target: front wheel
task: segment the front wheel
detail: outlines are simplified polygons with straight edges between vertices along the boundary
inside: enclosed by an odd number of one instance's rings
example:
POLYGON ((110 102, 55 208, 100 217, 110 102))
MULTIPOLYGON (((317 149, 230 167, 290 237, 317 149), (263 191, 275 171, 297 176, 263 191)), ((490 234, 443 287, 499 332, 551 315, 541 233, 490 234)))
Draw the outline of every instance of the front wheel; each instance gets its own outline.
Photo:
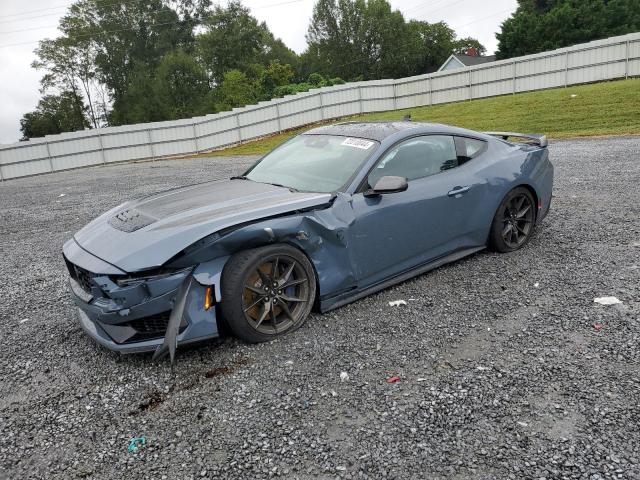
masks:
POLYGON ((288 245, 270 245, 263 247, 239 252, 232 256, 223 269, 221 285, 222 300, 221 305, 222 314, 233 333, 239 338, 250 343, 264 342, 294 330, 301 326, 309 315, 315 299, 316 283, 313 267, 305 255, 298 250, 288 245))
POLYGON ((509 252, 514 251, 524 246, 529 240, 534 230, 536 217, 535 214, 535 201, 530 191, 523 187, 518 187, 508 193, 501 203, 496 212, 491 227, 489 238, 489 246, 493 249, 500 252, 509 252))

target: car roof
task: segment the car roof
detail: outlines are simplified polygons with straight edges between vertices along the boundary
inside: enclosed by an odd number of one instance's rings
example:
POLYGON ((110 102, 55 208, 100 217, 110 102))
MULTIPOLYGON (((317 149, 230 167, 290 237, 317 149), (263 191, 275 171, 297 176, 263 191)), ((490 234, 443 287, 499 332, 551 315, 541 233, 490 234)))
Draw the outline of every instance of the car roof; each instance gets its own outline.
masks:
POLYGON ((407 120, 390 122, 386 121, 358 122, 346 122, 314 128, 304 133, 306 135, 332 135, 362 138, 381 142, 388 137, 400 131, 407 131, 413 129, 417 129, 426 134, 431 131, 440 133, 444 131, 450 134, 471 134, 478 135, 478 133, 463 129, 446 125, 429 123, 417 122, 407 120))
POLYGON ((409 121, 397 121, 395 122, 347 122, 324 126, 315 128, 304 133, 314 135, 334 135, 369 139, 372 140, 381 141, 393 134, 403 130, 414 128, 425 124, 420 124, 409 121))

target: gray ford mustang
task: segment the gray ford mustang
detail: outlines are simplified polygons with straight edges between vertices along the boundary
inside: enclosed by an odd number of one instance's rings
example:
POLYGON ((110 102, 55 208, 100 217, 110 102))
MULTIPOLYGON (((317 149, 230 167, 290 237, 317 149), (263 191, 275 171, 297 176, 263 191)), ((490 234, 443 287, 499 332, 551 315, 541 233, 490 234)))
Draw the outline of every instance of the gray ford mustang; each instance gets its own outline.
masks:
POLYGON ((91 222, 64 245, 63 253, 69 271, 72 296, 77 305, 80 324, 91 337, 103 346, 121 352, 155 351, 156 357, 169 353, 173 362, 176 346, 217 337, 222 322, 242 341, 263 342, 301 327, 313 307, 324 312, 490 246, 501 253, 522 248, 549 209, 552 194, 553 172, 544 135, 509 133, 483 133, 442 125, 406 121, 385 123, 346 123, 316 128, 291 139, 262 158, 242 176, 170 190, 119 205, 91 222))

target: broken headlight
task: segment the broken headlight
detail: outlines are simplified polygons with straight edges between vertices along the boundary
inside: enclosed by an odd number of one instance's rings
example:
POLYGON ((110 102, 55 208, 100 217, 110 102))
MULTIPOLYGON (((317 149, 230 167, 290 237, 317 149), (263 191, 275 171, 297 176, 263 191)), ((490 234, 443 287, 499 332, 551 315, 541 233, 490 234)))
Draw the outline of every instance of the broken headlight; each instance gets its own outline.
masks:
POLYGON ((163 269, 152 272, 142 272, 139 274, 134 274, 124 277, 113 277, 112 279, 119 287, 128 287, 139 283, 159 280, 165 278, 185 273, 189 273, 194 267, 187 267, 189 268, 177 269, 163 269))

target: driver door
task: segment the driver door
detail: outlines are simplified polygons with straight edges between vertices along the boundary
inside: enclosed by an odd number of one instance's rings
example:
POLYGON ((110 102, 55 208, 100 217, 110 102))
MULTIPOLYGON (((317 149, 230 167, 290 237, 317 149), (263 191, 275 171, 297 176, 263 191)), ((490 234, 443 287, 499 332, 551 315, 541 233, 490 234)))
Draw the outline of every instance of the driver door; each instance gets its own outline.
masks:
POLYGON ((475 189, 469 177, 469 169, 459 169, 454 137, 445 135, 428 135, 409 139, 391 148, 382 158, 369 174, 367 188, 374 186, 376 181, 383 176, 393 175, 407 178, 409 187, 406 191, 369 197, 361 193, 354 194, 352 202, 355 220, 350 229, 350 252, 359 288, 366 287, 452 252, 460 247, 460 232, 467 216, 473 210, 473 203, 479 201, 479 189, 475 189), (451 193, 460 190, 459 195, 451 193))

